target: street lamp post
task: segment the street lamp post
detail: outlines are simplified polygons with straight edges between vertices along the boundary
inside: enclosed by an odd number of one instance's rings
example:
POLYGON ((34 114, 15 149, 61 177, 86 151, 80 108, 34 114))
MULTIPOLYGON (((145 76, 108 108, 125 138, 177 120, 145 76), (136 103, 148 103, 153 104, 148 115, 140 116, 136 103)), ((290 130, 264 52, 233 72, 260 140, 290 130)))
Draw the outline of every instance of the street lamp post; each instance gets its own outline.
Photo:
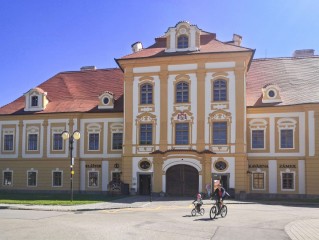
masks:
POLYGON ((71 201, 73 201, 73 178, 74 172, 73 167, 74 163, 73 152, 73 146, 74 140, 79 140, 80 138, 80 132, 77 130, 75 130, 72 134, 72 135, 67 131, 63 131, 62 134, 62 138, 65 140, 69 140, 69 144, 70 160, 70 185, 71 197, 71 201))

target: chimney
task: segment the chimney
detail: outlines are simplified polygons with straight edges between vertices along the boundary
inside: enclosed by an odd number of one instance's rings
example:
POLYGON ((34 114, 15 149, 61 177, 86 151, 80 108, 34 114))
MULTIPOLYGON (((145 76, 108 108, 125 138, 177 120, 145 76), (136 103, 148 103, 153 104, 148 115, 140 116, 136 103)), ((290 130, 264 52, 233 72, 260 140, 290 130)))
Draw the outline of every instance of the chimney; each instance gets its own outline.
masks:
POLYGON ((295 50, 293 54, 293 57, 297 58, 298 57, 309 57, 314 56, 314 51, 316 50, 312 49, 302 49, 300 50, 295 50))
POLYGON ((240 46, 241 45, 242 37, 242 36, 235 34, 233 34, 233 39, 234 45, 240 46))
POLYGON ((84 66, 80 68, 81 71, 85 71, 96 70, 96 67, 94 66, 84 66))
POLYGON ((140 51, 143 49, 143 46, 141 42, 138 42, 134 43, 131 45, 133 53, 140 51))

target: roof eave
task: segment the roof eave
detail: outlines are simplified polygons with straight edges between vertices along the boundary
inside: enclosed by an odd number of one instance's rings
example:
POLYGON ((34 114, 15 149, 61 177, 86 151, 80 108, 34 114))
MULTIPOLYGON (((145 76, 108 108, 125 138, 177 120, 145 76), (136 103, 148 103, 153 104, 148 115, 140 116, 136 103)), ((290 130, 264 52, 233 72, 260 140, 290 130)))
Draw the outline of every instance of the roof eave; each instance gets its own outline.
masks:
POLYGON ((130 58, 125 58, 115 59, 115 60, 121 69, 123 70, 118 62, 119 60, 123 61, 124 60, 132 60, 143 59, 158 58, 162 58, 176 56, 195 56, 201 54, 199 55, 206 54, 216 54, 233 53, 240 53, 249 52, 253 52, 252 57, 249 63, 249 66, 251 62, 255 52, 255 49, 246 49, 248 50, 238 51, 230 51, 212 52, 198 52, 195 54, 174 55, 170 56, 171 55, 155 56, 140 57, 130 58))

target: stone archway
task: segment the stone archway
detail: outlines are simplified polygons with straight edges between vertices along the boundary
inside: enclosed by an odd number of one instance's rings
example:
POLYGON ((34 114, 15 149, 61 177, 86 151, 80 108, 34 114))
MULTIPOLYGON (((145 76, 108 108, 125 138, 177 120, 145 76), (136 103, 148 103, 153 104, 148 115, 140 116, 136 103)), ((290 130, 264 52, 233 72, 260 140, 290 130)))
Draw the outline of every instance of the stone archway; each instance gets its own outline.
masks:
POLYGON ((167 195, 172 196, 194 196, 198 193, 199 179, 199 174, 197 169, 191 166, 182 164, 178 164, 180 165, 175 165, 167 169, 166 174, 166 191, 167 195))

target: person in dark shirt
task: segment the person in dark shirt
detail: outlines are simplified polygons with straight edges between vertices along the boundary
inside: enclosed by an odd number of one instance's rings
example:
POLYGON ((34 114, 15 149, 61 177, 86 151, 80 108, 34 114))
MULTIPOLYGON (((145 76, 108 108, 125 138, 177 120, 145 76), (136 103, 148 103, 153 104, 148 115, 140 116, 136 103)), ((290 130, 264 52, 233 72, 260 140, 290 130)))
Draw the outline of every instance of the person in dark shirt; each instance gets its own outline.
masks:
POLYGON ((216 200, 218 203, 218 209, 219 207, 218 211, 220 211, 220 210, 223 205, 223 201, 227 194, 228 197, 229 195, 226 191, 222 186, 221 184, 218 184, 218 186, 214 192, 214 196, 216 200))

